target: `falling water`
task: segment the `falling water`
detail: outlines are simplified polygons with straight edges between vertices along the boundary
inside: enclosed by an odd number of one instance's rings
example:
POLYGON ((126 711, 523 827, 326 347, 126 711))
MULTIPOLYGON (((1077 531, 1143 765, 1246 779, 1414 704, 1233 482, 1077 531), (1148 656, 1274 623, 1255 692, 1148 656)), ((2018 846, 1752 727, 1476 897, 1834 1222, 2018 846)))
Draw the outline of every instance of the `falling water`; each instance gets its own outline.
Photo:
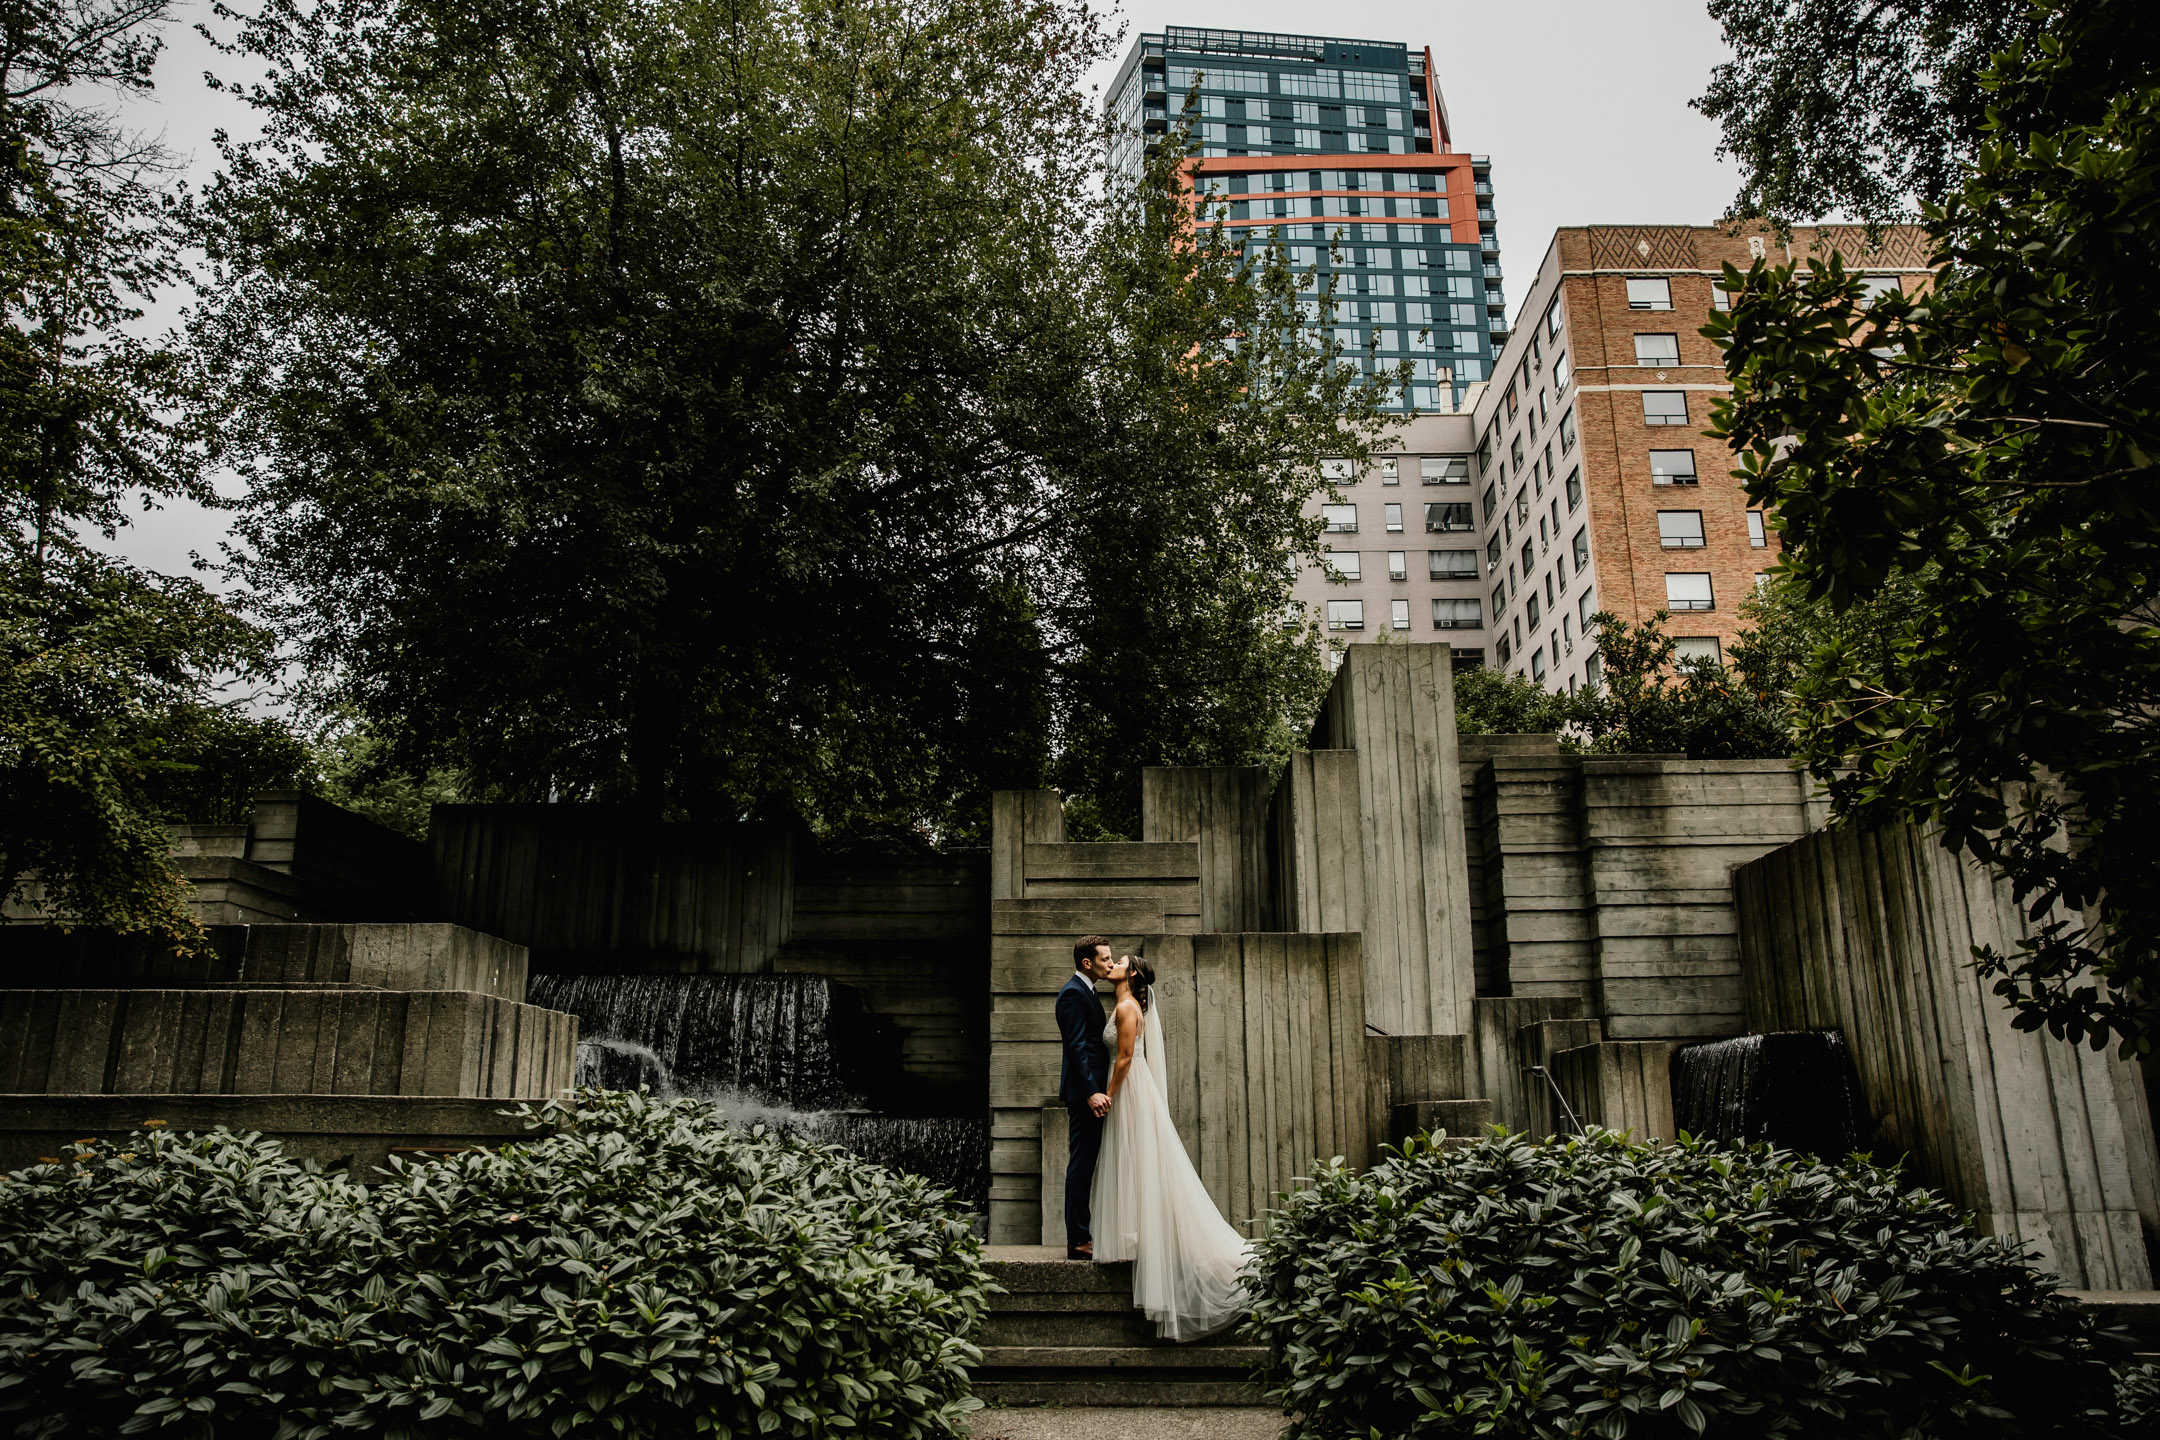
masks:
POLYGON ((710 1100, 738 1124, 769 1124, 818 1142, 837 1145, 878 1163, 924 1175, 979 1212, 988 1206, 988 1126, 977 1118, 879 1115, 862 1097, 898 1094, 901 1080, 898 1046, 850 988, 817 975, 542 975, 531 978, 529 1002, 578 1015, 580 1024, 575 1083, 611 1089, 648 1088, 653 1094, 710 1100))
POLYGON ((1670 1078, 1676 1125, 1692 1135, 1736 1143, 1769 1142, 1786 1149, 1832 1157, 1844 1156, 1862 1145, 1865 1132, 1857 1084, 1842 1033, 1832 1029, 1748 1035, 1681 1047, 1672 1054, 1670 1078))

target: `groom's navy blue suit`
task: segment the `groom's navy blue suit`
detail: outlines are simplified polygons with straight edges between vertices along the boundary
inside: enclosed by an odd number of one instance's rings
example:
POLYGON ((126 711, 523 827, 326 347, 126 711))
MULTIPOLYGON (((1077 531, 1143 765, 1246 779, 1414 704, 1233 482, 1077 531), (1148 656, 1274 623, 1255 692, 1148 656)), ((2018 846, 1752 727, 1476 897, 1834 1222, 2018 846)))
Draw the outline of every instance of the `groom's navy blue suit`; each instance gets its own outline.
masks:
POLYGON ((1102 1037, 1106 1021, 1094 984, 1075 972, 1058 995, 1055 1010, 1063 1051, 1059 1097, 1068 1110, 1069 1154, 1065 1190, 1065 1218, 1068 1248, 1090 1241, 1090 1194, 1100 1148, 1103 1123, 1088 1107, 1090 1096, 1107 1091, 1109 1056, 1102 1037))

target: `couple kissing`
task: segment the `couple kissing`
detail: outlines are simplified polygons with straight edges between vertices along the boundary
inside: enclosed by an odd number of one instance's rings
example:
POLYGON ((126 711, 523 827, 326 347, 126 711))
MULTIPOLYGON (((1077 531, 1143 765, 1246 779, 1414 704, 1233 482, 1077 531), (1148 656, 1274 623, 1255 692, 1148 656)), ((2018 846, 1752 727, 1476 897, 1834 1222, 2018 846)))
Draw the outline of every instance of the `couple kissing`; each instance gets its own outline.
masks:
POLYGON ((1234 1323, 1244 1309, 1243 1272, 1249 1260, 1250 1243, 1223 1219, 1198 1176, 1173 1123, 1168 1104, 1168 1073, 1152 967, 1142 955, 1115 956, 1107 940, 1090 934, 1074 945, 1075 972, 1057 996, 1055 1013, 1062 1049, 1059 1097, 1068 1112, 1069 1158, 1065 1183, 1066 1257, 1099 1263, 1132 1262, 1134 1301, 1167 1340, 1197 1339, 1234 1323), (1114 986, 1114 1008, 1106 1019, 1097 985, 1114 986))

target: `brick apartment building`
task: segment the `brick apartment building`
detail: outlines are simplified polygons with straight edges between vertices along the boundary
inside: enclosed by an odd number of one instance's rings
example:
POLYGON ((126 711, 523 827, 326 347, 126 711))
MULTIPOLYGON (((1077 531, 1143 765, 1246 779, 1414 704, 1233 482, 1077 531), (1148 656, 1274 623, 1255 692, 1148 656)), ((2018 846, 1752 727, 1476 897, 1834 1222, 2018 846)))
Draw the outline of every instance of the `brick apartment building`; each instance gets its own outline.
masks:
POLYGON ((1928 278, 1926 236, 1916 227, 1896 227, 1872 250, 1858 227, 1801 227, 1786 245, 1766 230, 1730 234, 1716 226, 1595 226, 1559 229, 1523 302, 1513 332, 1473 410, 1479 548, 1492 635, 1486 661, 1559 690, 1599 680, 1599 659, 1585 637, 1588 617, 1602 610, 1634 623, 1665 609, 1682 654, 1722 658, 1742 628, 1738 608, 1779 555, 1777 534, 1747 502, 1725 445, 1704 435, 1714 399, 1728 391, 1719 350, 1698 329, 1725 298, 1717 279, 1727 259, 1743 270, 1759 256, 1781 263, 1839 252, 1875 286, 1917 289, 1928 278))

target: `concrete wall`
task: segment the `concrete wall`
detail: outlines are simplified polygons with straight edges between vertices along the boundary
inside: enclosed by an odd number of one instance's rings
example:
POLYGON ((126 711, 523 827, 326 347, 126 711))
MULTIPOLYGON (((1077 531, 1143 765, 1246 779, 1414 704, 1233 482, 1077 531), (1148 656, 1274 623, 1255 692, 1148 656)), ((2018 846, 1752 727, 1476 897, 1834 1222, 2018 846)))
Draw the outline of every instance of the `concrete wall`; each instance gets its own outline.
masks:
POLYGON ((258 1132, 279 1143, 290 1157, 349 1171, 356 1180, 374 1179, 393 1155, 413 1159, 479 1146, 497 1146, 531 1138, 538 1133, 510 1114, 502 1099, 418 1096, 266 1095, 45 1095, 8 1097, 7 1123, 0 1127, 0 1172, 66 1157, 72 1144, 85 1139, 115 1140, 152 1123, 181 1134, 218 1129, 258 1132))
POLYGON ((542 1098, 571 1084, 576 1036, 575 1017, 469 991, 393 991, 323 986, 303 989, 0 990, 0 1094, 233 1094, 413 1095, 542 1098))
POLYGON ((1782 761, 1694 761, 1658 756, 1590 756, 1562 753, 1556 737, 1470 737, 1463 742, 1465 784, 1476 800, 1465 822, 1467 841, 1480 856, 1483 987, 1487 993, 1525 997, 1577 997, 1588 1001, 1614 1040, 1705 1038, 1740 1033, 1744 1023, 1731 869, 1819 827, 1824 813, 1808 778, 1782 761))
POLYGON ((2073 1287, 2114 1290, 2149 1287, 2146 1238, 2160 1239, 2152 1123, 2139 1071, 2109 1055, 2012 1027, 2010 1014, 1968 962, 1975 944, 2009 951, 2031 926, 2005 887, 1978 864, 1949 854, 1921 829, 1894 827, 1871 833, 1840 831, 1814 834, 1743 866, 1735 875, 1749 1027, 1759 1030, 1835 1027, 1845 1032, 1881 1154, 1904 1154, 1917 1175, 1972 1209, 1987 1230, 2030 1246, 2073 1287))
POLYGON ((1090 844, 1066 842, 1061 799, 1052 791, 1012 792, 993 795, 990 867, 990 935, 989 1096, 992 1130, 989 1237, 994 1244, 1035 1244, 1042 1233, 1042 1113, 1056 1102, 1061 1056, 1054 1016, 1055 995, 1073 972, 1073 944, 1084 933, 1101 933, 1122 953, 1157 937, 1198 933, 1203 905, 1198 840, 1090 844))
MULTIPOLYGON (((1301 863, 1310 857, 1319 874, 1285 876, 1286 889, 1322 896, 1344 896, 1345 928, 1364 934, 1368 1021, 1385 1035, 1468 1033, 1474 989, 1469 882, 1462 849, 1465 832, 1456 745, 1451 651, 1445 644, 1355 646, 1346 653, 1314 731, 1314 784, 1322 785, 1320 753, 1350 751, 1355 753, 1355 811, 1345 814, 1347 794, 1315 795, 1309 823, 1293 789, 1294 835, 1313 834, 1311 847, 1292 845, 1290 854, 1301 863), (1361 875, 1351 875, 1346 838, 1328 832, 1354 819, 1361 875), (1363 914, 1349 913, 1349 898, 1362 889, 1363 914), (1330 864, 1344 867, 1340 880, 1329 873, 1330 864)), ((1337 763, 1338 785, 1346 785, 1350 775, 1337 763)), ((1301 912, 1299 929, 1313 928, 1301 912)))
MULTIPOLYGON (((1249 1234, 1256 1234, 1265 1212, 1321 1159, 1343 1157, 1356 1166, 1370 1163, 1387 1111, 1368 1107, 1386 1100, 1369 1082, 1364 1024, 1363 965, 1357 936, 1266 933, 1148 936, 1145 952, 1156 968, 1171 1112, 1185 1148, 1221 1213, 1249 1234)), ((1040 1243, 1062 1246, 1066 1116, 1062 1105, 1042 1107, 1040 1243)))
POLYGON ((437 805, 430 830, 434 890, 441 917, 525 945, 540 972, 703 970, 762 974, 787 939, 797 835, 786 826, 754 823, 659 823, 627 806, 437 805))

